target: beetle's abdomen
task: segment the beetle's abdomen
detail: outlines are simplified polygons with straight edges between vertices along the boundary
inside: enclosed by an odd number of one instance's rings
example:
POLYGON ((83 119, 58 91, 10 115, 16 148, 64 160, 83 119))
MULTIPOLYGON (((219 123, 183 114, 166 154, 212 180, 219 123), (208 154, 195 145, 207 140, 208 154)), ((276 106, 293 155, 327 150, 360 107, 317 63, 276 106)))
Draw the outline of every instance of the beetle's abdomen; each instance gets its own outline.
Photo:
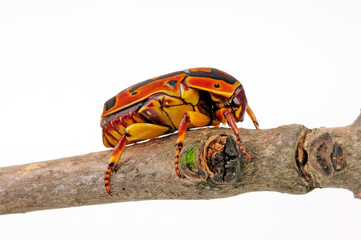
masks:
POLYGON ((139 104, 127 109, 102 118, 101 121, 103 144, 107 147, 113 148, 117 143, 121 137, 125 133, 125 129, 130 126, 136 123, 144 123, 149 121, 138 113, 139 110, 143 104, 139 102, 139 104))

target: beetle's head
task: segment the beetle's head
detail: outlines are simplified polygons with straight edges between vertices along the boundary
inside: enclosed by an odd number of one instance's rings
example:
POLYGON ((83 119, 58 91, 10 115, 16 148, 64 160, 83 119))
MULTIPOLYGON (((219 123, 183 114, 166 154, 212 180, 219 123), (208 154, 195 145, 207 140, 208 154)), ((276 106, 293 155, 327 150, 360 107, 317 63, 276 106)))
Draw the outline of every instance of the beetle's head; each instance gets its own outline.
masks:
POLYGON ((238 122, 242 122, 244 120, 244 116, 246 108, 247 108, 247 99, 245 95, 245 92, 242 85, 241 85, 239 86, 238 86, 234 92, 234 93, 230 99, 229 104, 229 106, 233 113, 236 121, 238 122))

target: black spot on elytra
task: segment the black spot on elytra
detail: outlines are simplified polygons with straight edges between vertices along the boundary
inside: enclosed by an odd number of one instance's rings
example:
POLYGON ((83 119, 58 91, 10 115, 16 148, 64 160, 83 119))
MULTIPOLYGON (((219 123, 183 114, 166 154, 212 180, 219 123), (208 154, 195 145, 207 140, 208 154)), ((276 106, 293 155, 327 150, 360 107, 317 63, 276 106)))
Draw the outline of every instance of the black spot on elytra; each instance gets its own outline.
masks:
POLYGON ((132 92, 131 96, 132 95, 135 95, 139 92, 132 92))
POLYGON ((174 88, 176 85, 177 81, 175 80, 170 80, 172 81, 168 81, 167 84, 172 87, 174 88))
POLYGON ((106 100, 105 106, 105 110, 107 111, 115 105, 116 101, 116 96, 113 97, 107 101, 106 100))
POLYGON ((220 87, 219 83, 218 83, 214 84, 215 89, 216 88, 219 88, 220 87))

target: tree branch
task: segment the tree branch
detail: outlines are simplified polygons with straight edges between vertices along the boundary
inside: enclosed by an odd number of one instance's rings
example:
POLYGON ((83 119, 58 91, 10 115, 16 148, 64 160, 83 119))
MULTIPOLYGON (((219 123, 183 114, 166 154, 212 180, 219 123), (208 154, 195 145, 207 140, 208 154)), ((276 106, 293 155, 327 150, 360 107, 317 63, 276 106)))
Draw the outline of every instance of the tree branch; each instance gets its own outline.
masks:
POLYGON ((241 129, 245 148, 254 159, 250 160, 240 154, 231 130, 223 128, 208 128, 188 131, 184 148, 181 154, 181 169, 186 178, 180 180, 174 172, 174 161, 176 134, 143 143, 128 146, 122 158, 123 163, 116 174, 112 174, 111 185, 114 196, 109 196, 104 189, 104 174, 111 150, 55 160, 0 168, 0 214, 19 213, 38 210, 106 203, 156 199, 207 199, 228 197, 251 191, 276 191, 295 194, 304 194, 316 188, 334 187, 347 189, 353 192, 356 198, 361 198, 361 114, 354 123, 346 127, 309 129, 301 125, 289 125, 272 129, 258 130, 241 129))

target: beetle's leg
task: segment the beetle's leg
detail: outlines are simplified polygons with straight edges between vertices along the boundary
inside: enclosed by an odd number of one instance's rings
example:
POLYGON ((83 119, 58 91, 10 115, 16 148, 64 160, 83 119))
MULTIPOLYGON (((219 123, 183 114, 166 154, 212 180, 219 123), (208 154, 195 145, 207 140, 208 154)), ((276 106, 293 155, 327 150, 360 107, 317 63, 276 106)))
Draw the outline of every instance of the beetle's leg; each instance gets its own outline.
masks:
POLYGON ((178 137, 176 145, 177 149, 175 157, 175 169, 177 174, 179 178, 183 178, 185 177, 181 175, 179 168, 179 159, 181 151, 183 147, 185 136, 185 135, 187 128, 187 123, 188 123, 190 127, 200 127, 207 126, 209 123, 211 119, 207 116, 201 113, 193 111, 187 111, 183 116, 180 123, 178 130, 178 137))
POLYGON ((129 126, 125 129, 125 133, 121 137, 115 146, 112 154, 109 160, 109 164, 105 176, 104 180, 106 189, 109 194, 112 195, 109 187, 110 179, 111 172, 115 171, 116 172, 118 168, 118 164, 120 160, 121 156, 124 151, 125 147, 128 142, 134 142, 147 139, 154 138, 165 133, 169 130, 169 127, 146 123, 136 123, 129 126))
POLYGON ((242 145, 242 142, 241 135, 237 126, 234 120, 230 115, 228 111, 229 110, 224 109, 222 112, 225 117, 226 118, 229 125, 233 131, 236 136, 237 140, 238 143, 241 151, 247 158, 252 159, 252 157, 246 153, 242 145))
POLYGON ((112 154, 109 160, 109 162, 107 170, 105 175, 104 180, 105 187, 108 193, 108 194, 112 195, 109 185, 111 172, 117 169, 119 161, 121 156, 124 151, 127 142, 126 135, 127 134, 124 134, 115 146, 112 154))
POLYGON ((126 128, 127 136, 127 140, 133 142, 135 142, 148 139, 152 139, 156 138, 161 135, 166 133, 169 131, 169 127, 154 124, 148 123, 136 123, 126 128))
POLYGON ((178 130, 178 137, 176 145, 177 149, 175 157, 175 171, 179 178, 184 178, 184 176, 180 174, 179 165, 179 161, 180 153, 182 149, 185 137, 185 135, 187 128, 187 122, 189 118, 189 113, 186 112, 183 116, 180 123, 178 130))
POLYGON ((257 129, 259 129, 259 124, 257 120, 255 115, 249 106, 247 104, 246 111, 247 113, 252 120, 254 125, 256 128, 257 129))

